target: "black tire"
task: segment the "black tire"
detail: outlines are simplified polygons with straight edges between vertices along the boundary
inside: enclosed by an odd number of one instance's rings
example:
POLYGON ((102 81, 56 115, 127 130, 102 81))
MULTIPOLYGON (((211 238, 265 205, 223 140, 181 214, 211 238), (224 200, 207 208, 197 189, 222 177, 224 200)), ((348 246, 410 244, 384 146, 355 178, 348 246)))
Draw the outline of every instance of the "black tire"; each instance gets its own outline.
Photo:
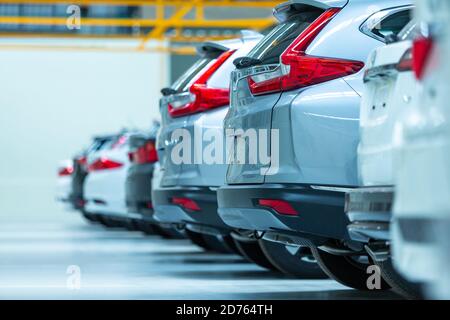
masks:
POLYGON ((82 212, 82 215, 84 219, 90 223, 98 223, 99 221, 98 222, 98 217, 96 215, 85 212, 82 212))
MULTIPOLYGON (((348 256, 339 256, 328 253, 315 247, 310 247, 313 255, 322 269, 329 277, 346 286, 352 288, 363 291, 370 291, 367 285, 367 281, 370 275, 367 272, 368 264, 359 262, 353 258, 348 256)), ((381 283, 380 290, 387 290, 391 287, 381 278, 381 283)))
POLYGON ((232 253, 231 249, 225 244, 224 240, 216 236, 205 234, 200 233, 186 229, 185 232, 186 235, 193 243, 207 251, 216 252, 214 253, 230 254, 232 253))
POLYGON ((137 231, 135 224, 129 219, 127 219, 123 221, 124 227, 129 231, 133 232, 137 231))
POLYGON ((265 255, 260 246, 258 240, 254 239, 247 239, 243 240, 239 239, 233 237, 233 240, 237 248, 243 257, 259 266, 270 270, 279 272, 278 270, 270 261, 265 255))
POLYGON ((134 232, 139 231, 140 231, 138 221, 134 220, 135 219, 130 219, 128 222, 130 230, 134 232))
POLYGON ((179 239, 186 239, 186 236, 179 231, 174 228, 170 228, 163 227, 159 225, 155 224, 154 227, 157 234, 166 239, 176 240, 179 239))
POLYGON ((224 243, 229 249, 232 253, 243 256, 242 255, 240 251, 239 251, 238 247, 237 247, 235 242, 231 236, 232 235, 225 235, 221 237, 224 243))
POLYGON ((409 281, 399 274, 395 269, 390 258, 388 260, 381 262, 376 262, 376 264, 381 270, 382 276, 385 281, 391 286, 393 290, 404 298, 413 300, 416 299, 424 299, 423 290, 421 285, 417 283, 413 283, 409 281))
POLYGON ((104 226, 108 228, 117 228, 117 227, 111 220, 106 217, 102 216, 99 216, 98 219, 100 223, 104 226))
POLYGON ((217 236, 212 235, 202 234, 202 235, 204 239, 207 244, 212 250, 214 252, 225 254, 231 254, 232 252, 230 248, 226 245, 223 239, 222 239, 217 236))
POLYGON ((147 222, 139 221, 137 223, 136 221, 137 230, 141 231, 142 232, 146 235, 159 235, 158 231, 153 224, 147 222))
POLYGON ((188 230, 187 228, 185 231, 186 237, 194 244, 198 246, 207 251, 211 251, 212 249, 205 240, 205 239, 202 234, 188 230))
POLYGON ((269 261, 280 271, 285 274, 305 279, 323 279, 328 278, 317 263, 312 254, 311 250, 307 247, 299 247, 297 251, 290 252, 287 247, 283 244, 262 239, 258 241, 263 252, 269 261))

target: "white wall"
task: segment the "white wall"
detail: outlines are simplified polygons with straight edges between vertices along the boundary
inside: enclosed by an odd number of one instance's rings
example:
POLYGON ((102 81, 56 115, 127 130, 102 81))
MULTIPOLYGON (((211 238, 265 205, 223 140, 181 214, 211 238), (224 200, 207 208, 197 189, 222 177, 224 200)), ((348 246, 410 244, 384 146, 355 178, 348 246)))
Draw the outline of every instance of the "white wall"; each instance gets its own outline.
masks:
POLYGON ((167 61, 165 54, 157 53, 58 50, 46 49, 24 49, 4 48, 0 47, 0 220, 15 217, 50 217, 55 212, 54 193, 57 166, 60 161, 69 158, 86 145, 92 135, 117 131, 124 127, 148 128, 152 119, 158 117, 159 88, 166 85, 167 61))

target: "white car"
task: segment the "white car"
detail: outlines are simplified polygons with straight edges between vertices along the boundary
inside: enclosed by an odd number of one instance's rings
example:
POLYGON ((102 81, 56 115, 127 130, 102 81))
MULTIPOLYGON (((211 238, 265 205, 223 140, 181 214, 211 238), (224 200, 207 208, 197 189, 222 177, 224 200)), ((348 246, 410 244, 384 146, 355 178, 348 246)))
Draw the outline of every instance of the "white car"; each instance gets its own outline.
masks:
POLYGON ((381 269, 383 278, 398 292, 407 297, 421 297, 420 286, 402 277, 395 271, 391 259, 390 244, 391 240, 390 229, 392 214, 392 204, 395 193, 396 177, 396 149, 402 138, 402 125, 401 120, 408 116, 411 109, 414 109, 418 101, 417 82, 413 74, 412 48, 416 27, 415 21, 410 21, 398 35, 392 35, 389 39, 390 43, 373 51, 367 60, 364 81, 364 89, 360 113, 360 142, 358 148, 358 171, 361 188, 348 192, 347 201, 347 212, 350 222, 348 229, 352 239, 361 243, 374 261, 381 269))
POLYGON ((70 204, 72 189, 72 175, 74 171, 73 160, 64 160, 59 164, 58 169, 57 188, 56 193, 56 197, 57 201, 59 201, 64 204, 64 208, 73 208, 70 204))
POLYGON ((395 265, 408 279, 422 281, 431 286, 431 291, 427 290, 429 298, 450 298, 450 272, 448 268, 450 261, 450 110, 449 106, 450 92, 448 85, 450 74, 450 65, 448 59, 450 55, 450 2, 446 0, 419 0, 417 4, 417 20, 421 22, 421 36, 415 40, 413 57, 415 74, 421 86, 415 90, 420 96, 418 103, 411 105, 407 114, 401 119, 403 128, 402 141, 400 145, 398 161, 395 165, 397 189, 394 207, 393 232, 393 252, 395 265))
POLYGON ((95 216, 101 222, 108 226, 112 227, 126 225, 128 218, 125 197, 125 184, 128 168, 130 164, 128 153, 129 153, 128 138, 130 134, 120 134, 107 145, 99 151, 89 154, 87 159, 88 169, 88 176, 86 177, 84 189, 86 205, 84 210, 88 215, 95 216))

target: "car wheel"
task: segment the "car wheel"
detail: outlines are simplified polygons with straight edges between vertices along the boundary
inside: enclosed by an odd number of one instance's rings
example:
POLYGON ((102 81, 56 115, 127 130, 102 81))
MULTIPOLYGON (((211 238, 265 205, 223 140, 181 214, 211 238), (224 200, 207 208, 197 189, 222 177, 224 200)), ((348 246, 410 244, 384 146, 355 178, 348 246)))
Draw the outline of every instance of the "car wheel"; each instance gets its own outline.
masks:
POLYGON ((263 252, 269 261, 280 271, 286 274, 301 278, 316 279, 321 279, 328 278, 317 263, 312 254, 311 249, 305 246, 299 247, 289 247, 281 243, 260 239, 259 244, 263 252))
POLYGON ((108 218, 103 216, 99 216, 99 222, 104 226, 108 228, 118 228, 117 224, 115 222, 108 218))
MULTIPOLYGON (((371 263, 368 256, 357 257, 334 255, 312 246, 311 250, 315 259, 324 272, 331 278, 348 287, 364 291, 368 291, 371 289, 366 285, 371 273, 367 273, 367 269, 371 263)), ((391 288, 381 277, 380 282, 380 290, 387 290, 391 288)))
POLYGON ((249 261, 254 263, 259 266, 273 271, 279 271, 270 261, 265 255, 261 248, 257 239, 240 239, 233 237, 233 240, 237 248, 241 255, 249 261))
POLYGON ((194 244, 198 246, 207 251, 213 250, 212 249, 207 243, 202 235, 202 234, 191 231, 187 229, 185 231, 186 237, 194 244))
POLYGON ((99 222, 97 217, 96 216, 96 215, 85 212, 82 212, 82 215, 88 222, 93 223, 97 223, 99 222))
POLYGON ((155 229, 157 234, 166 239, 176 240, 179 239, 184 239, 187 237, 184 235, 179 231, 174 228, 169 227, 165 227, 155 224, 153 225, 155 229))
POLYGON ((215 236, 200 233, 186 229, 185 233, 192 242, 205 250, 220 253, 231 253, 231 251, 225 244, 222 240, 215 236))
POLYGON ((223 235, 221 237, 224 243, 231 252, 238 255, 242 255, 237 246, 231 235, 223 235))
POLYGON ((142 232, 146 235, 159 235, 159 234, 154 225, 150 223, 141 221, 140 221, 138 222, 137 223, 137 230, 141 231, 142 232))
POLYGON ((223 239, 222 239, 217 236, 212 235, 202 234, 203 238, 204 238, 206 243, 212 250, 213 251, 218 253, 229 254, 233 253, 231 249, 227 246, 223 239))
POLYGON ((409 281, 399 274, 395 269, 390 258, 386 260, 381 262, 379 261, 375 263, 381 270, 382 276, 385 281, 390 285, 395 292, 407 299, 423 299, 423 293, 422 286, 417 283, 413 283, 409 281))

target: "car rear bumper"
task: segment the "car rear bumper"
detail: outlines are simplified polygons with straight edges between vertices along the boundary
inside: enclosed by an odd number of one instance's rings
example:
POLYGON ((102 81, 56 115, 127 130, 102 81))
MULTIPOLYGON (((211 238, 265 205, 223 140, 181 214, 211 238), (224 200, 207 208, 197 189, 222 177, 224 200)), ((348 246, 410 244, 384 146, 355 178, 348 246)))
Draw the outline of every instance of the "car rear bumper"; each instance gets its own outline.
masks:
POLYGON ((145 220, 150 222, 154 222, 153 214, 154 214, 152 199, 152 185, 151 185, 153 176, 154 164, 146 164, 142 165, 133 165, 128 169, 125 187, 126 197, 126 205, 129 218, 135 220, 145 220))
POLYGON ((231 228, 261 231, 274 231, 282 233, 299 234, 306 238, 310 237, 328 239, 349 239, 347 231, 348 219, 344 212, 345 193, 341 192, 317 190, 309 187, 297 185, 262 184, 264 185, 226 186, 218 189, 219 215, 231 228), (258 206, 258 199, 285 200, 299 213, 295 216, 289 216, 280 214, 269 208, 258 206))
POLYGON ((386 241, 390 240, 390 223, 392 216, 392 206, 394 194, 394 189, 390 187, 384 187, 380 188, 360 188, 346 194, 346 210, 350 223, 348 227, 349 234, 353 241, 368 242, 371 240, 379 240, 386 241))
POLYGON ((161 223, 184 224, 189 224, 205 226, 220 230, 229 230, 229 228, 222 220, 219 216, 217 210, 218 208, 216 191, 210 189, 205 187, 176 187, 172 188, 162 188, 152 191, 155 214, 154 215, 155 219, 161 223), (172 198, 186 198, 194 201, 200 209, 199 211, 188 210, 178 205, 172 203, 172 198))

